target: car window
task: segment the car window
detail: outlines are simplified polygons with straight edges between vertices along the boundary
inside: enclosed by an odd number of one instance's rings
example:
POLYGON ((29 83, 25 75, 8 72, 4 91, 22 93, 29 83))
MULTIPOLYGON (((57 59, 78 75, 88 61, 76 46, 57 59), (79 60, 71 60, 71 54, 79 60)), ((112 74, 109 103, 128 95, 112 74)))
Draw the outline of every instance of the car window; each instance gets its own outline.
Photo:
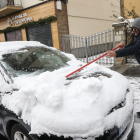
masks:
POLYGON ((10 85, 9 85, 1 72, 0 70, 0 93, 10 92, 11 90, 10 85))
POLYGON ((10 72, 9 74, 6 68, 5 70, 5 68, 1 62, 0 63, 0 72, 2 75, 6 83, 10 84, 14 82, 13 81, 11 77, 10 72))
POLYGON ((33 72, 38 73, 46 71, 53 71, 62 67, 66 66, 68 61, 71 60, 63 54, 58 50, 52 50, 47 48, 39 47, 30 47, 28 48, 24 48, 12 53, 5 54, 1 57, 3 57, 2 61, 4 62, 6 66, 9 70, 14 76, 19 76, 24 74, 28 74, 33 72))

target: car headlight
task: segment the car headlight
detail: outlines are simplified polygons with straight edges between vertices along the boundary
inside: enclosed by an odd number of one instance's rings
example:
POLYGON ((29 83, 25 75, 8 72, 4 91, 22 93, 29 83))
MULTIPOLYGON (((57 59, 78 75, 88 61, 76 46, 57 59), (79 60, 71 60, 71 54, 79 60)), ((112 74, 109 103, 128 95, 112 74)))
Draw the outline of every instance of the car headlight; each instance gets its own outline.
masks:
MULTIPOLYGON (((110 110, 107 114, 108 115, 113 112, 116 111, 116 110, 121 108, 125 106, 126 104, 126 98, 117 105, 110 110)), ((126 90, 126 94, 130 91, 129 90, 129 89, 126 90)), ((125 95, 125 96, 126 96, 127 95, 125 95)))
POLYGON ((125 106, 126 104, 126 97, 123 101, 116 106, 110 110, 107 114, 108 115, 113 112, 116 111, 116 110, 121 108, 125 106))

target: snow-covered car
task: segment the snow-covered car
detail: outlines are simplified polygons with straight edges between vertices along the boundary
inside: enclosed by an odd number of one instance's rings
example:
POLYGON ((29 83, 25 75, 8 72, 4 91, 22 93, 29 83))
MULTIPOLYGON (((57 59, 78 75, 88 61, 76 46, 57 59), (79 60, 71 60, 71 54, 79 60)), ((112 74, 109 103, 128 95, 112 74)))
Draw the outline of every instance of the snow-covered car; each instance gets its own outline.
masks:
POLYGON ((133 92, 128 81, 125 77, 118 73, 95 63, 91 64, 83 69, 67 78, 65 76, 75 70, 86 64, 78 60, 71 54, 67 54, 51 47, 46 46, 38 42, 30 41, 20 41, 18 42, 6 42, 0 43, 0 111, 0 133, 10 140, 28 140, 57 139, 73 139, 78 140, 82 138, 84 139, 101 140, 107 140, 126 139, 133 130, 133 92))

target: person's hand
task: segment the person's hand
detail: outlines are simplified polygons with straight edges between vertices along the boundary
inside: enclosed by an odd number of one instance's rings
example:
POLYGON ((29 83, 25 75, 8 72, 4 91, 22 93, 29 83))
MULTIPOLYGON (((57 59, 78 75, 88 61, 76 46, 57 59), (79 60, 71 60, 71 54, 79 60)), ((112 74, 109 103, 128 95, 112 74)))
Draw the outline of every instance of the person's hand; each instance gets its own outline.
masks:
POLYGON ((120 49, 124 49, 125 48, 125 44, 122 42, 118 45, 121 45, 120 49))
POLYGON ((116 57, 116 52, 114 51, 109 50, 105 53, 107 53, 106 57, 108 58, 112 57, 116 57))

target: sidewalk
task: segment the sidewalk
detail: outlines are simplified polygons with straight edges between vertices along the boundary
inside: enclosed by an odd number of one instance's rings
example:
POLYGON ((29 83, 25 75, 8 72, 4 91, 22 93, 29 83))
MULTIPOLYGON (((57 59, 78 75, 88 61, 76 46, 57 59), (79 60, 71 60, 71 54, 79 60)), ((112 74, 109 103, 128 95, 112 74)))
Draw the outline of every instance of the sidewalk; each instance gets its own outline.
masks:
POLYGON ((120 73, 125 76, 127 76, 125 77, 129 80, 130 84, 134 91, 134 136, 133 140, 139 140, 140 134, 139 129, 140 131, 140 118, 138 118, 136 112, 139 112, 140 108, 139 110, 140 102, 140 65, 136 65, 132 64, 128 65, 127 63, 127 65, 115 66, 111 68, 111 69, 120 73))
POLYGON ((134 65, 130 64, 132 65, 125 65, 117 66, 113 66, 111 69, 120 73, 125 76, 136 77, 140 77, 140 65, 134 65))

